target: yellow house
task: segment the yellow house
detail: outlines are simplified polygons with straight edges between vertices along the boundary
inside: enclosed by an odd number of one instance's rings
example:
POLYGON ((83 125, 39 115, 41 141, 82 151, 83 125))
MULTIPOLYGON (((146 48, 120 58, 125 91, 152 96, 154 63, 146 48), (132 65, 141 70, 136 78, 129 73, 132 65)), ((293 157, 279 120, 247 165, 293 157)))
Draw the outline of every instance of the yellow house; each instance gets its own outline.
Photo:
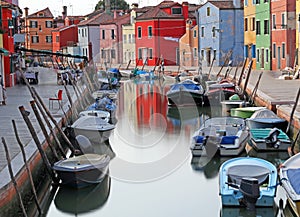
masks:
MULTIPOLYGON (((300 41, 299 37, 300 37, 299 33, 300 29, 299 31, 299 25, 298 25, 296 25, 296 42, 297 58, 297 65, 299 69, 300 61, 300 41)), ((299 24, 300 20, 300 0, 296 0, 296 19, 298 22, 298 24, 299 24)))
POLYGON ((126 24, 122 26, 123 38, 123 63, 126 64, 130 63, 131 64, 135 64, 135 24, 136 10, 133 9, 130 14, 130 24, 126 24))
POLYGON ((179 42, 180 62, 180 66, 185 67, 198 66, 198 25, 193 25, 192 19, 188 19, 186 22, 186 33, 180 38, 179 42))
POLYGON ((252 0, 245 0, 244 3, 244 52, 244 56, 250 60, 252 59, 253 60, 253 64, 252 68, 256 70, 256 23, 255 19, 256 7, 252 0))

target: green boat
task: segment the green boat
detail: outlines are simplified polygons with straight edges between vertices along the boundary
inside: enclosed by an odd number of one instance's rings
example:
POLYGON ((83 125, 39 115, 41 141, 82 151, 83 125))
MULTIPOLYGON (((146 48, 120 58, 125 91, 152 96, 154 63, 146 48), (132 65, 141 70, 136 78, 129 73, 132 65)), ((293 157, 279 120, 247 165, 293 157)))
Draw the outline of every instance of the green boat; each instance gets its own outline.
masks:
POLYGON ((250 118, 253 113, 258 110, 266 108, 264 107, 243 107, 241 108, 232 108, 230 111, 230 115, 233 117, 246 118, 250 118))

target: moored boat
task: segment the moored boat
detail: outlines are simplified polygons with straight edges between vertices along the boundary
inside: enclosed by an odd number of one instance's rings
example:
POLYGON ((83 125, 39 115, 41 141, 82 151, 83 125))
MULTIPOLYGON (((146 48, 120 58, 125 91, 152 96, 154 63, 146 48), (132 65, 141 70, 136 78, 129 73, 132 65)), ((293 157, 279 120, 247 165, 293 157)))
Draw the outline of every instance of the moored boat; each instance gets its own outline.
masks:
POLYGON ((186 80, 182 82, 181 82, 171 85, 170 90, 166 93, 168 100, 168 104, 172 106, 194 105, 202 105, 203 101, 203 97, 204 91, 201 85, 191 80, 186 80))
POLYGON ((293 211, 296 216, 300 216, 300 155, 299 153, 295 155, 294 155, 288 159, 281 165, 279 174, 280 180, 285 191, 287 195, 289 205, 290 205, 293 211))
POLYGON ((61 185, 67 185, 72 187, 79 188, 85 187, 92 184, 96 184, 101 182, 104 178, 108 171, 108 166, 111 158, 107 155, 89 154, 84 154, 70 158, 61 160, 55 163, 52 168, 58 175, 61 180, 61 185))
POLYGON ((90 116, 99 117, 104 120, 108 122, 109 122, 110 118, 110 113, 108 111, 98 110, 84 110, 86 111, 81 111, 78 116, 80 117, 85 116, 90 116))
POLYGON ((245 206, 250 209, 255 209, 255 207, 272 207, 274 204, 274 198, 276 194, 277 170, 275 166, 271 163, 263 159, 250 157, 237 157, 239 158, 234 158, 227 161, 222 164, 219 171, 219 191, 221 198, 223 206, 245 206))
POLYGON ((224 117, 214 117, 205 121, 203 125, 199 130, 195 132, 192 138, 192 143, 190 148, 192 152, 193 156, 212 156, 218 153, 221 156, 236 156, 242 153, 245 149, 246 144, 249 136, 249 132, 245 127, 245 122, 242 118, 224 117))
POLYGON ((246 119, 246 118, 250 118, 254 112, 255 112, 261 109, 263 109, 266 107, 241 107, 237 108, 231 108, 230 111, 230 115, 233 117, 238 117, 246 119))

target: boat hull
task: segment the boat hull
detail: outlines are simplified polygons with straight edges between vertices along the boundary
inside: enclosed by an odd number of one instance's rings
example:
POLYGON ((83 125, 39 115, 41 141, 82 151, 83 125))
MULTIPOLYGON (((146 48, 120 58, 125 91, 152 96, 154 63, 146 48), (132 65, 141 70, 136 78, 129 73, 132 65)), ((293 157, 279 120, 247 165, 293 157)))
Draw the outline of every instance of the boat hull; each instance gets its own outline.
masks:
POLYGON ((113 129, 104 130, 90 129, 84 129, 76 128, 74 129, 75 137, 79 135, 83 135, 89 139, 92 143, 97 144, 102 143, 108 140, 113 130, 113 129))
POLYGON ((172 106, 176 106, 193 105, 202 105, 203 99, 203 95, 202 93, 198 93, 181 90, 180 91, 174 92, 167 94, 168 100, 168 104, 172 106))

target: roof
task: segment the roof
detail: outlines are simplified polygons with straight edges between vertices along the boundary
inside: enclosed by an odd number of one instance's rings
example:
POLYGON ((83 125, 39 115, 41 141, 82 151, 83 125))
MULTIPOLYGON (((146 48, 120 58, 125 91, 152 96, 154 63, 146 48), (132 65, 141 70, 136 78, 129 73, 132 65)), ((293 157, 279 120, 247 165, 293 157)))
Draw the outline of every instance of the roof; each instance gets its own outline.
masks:
MULTIPOLYGON (((234 7, 233 1, 209 1, 206 3, 210 3, 212 4, 218 8, 221 9, 236 9, 235 5, 234 7)), ((242 5, 241 6, 242 8, 242 5)))
POLYGON ((105 23, 107 21, 112 19, 112 16, 106 13, 101 13, 99 14, 98 14, 89 19, 81 21, 78 25, 78 26, 95 25, 99 25, 105 23))
POLYGON ((54 18, 53 14, 52 13, 48 7, 44 9, 29 15, 28 14, 28 18, 54 18), (45 15, 43 16, 39 16, 39 14, 40 14, 42 13, 45 15))
POLYGON ((118 18, 115 18, 108 20, 107 21, 102 23, 102 25, 109 24, 116 24, 120 23, 120 22, 125 20, 125 23, 121 23, 124 24, 129 24, 130 22, 130 13, 128 13, 123 15, 116 17, 118 18))
POLYGON ((62 31, 67 29, 76 27, 77 26, 73 24, 73 25, 68 26, 64 26, 58 27, 52 30, 53 32, 62 31))

